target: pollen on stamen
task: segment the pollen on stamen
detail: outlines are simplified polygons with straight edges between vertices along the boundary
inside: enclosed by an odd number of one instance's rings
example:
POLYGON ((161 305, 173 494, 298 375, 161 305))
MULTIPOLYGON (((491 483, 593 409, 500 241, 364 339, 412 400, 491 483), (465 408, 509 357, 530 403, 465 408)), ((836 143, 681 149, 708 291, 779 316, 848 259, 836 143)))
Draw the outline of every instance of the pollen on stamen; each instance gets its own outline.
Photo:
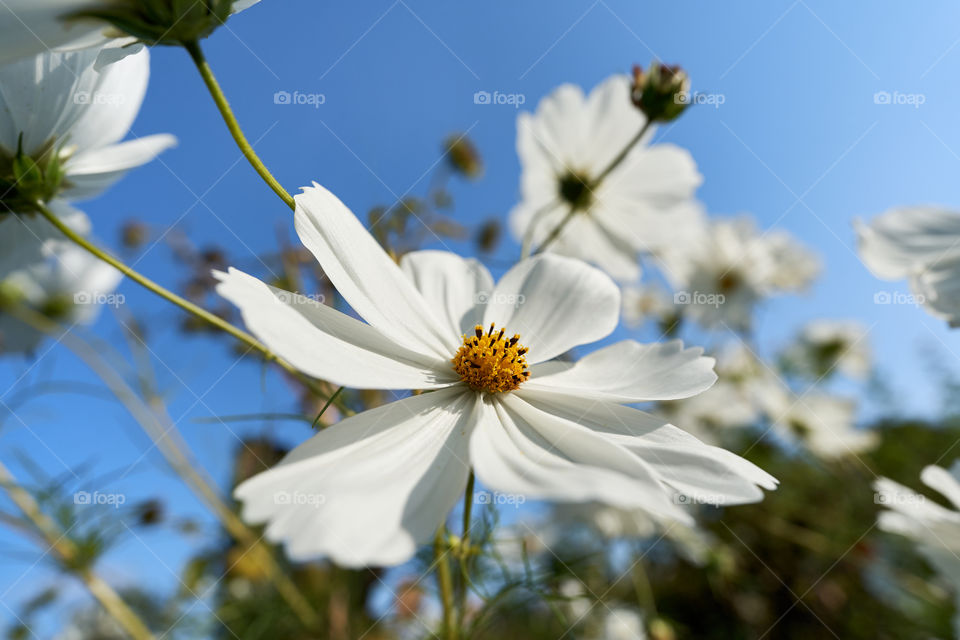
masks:
POLYGON ((463 381, 474 390, 492 393, 499 393, 515 390, 530 377, 525 360, 526 349, 519 342, 520 338, 518 334, 505 339, 505 330, 501 328, 498 332, 492 323, 486 333, 481 325, 475 325, 474 335, 463 335, 463 343, 452 360, 454 369, 463 381))

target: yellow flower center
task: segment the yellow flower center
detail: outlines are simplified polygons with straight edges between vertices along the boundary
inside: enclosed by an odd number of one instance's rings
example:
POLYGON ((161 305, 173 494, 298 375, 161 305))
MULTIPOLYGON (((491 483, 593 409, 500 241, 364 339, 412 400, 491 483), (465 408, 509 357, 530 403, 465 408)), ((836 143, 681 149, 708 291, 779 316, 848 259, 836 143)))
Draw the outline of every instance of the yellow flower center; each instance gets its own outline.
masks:
POLYGON ((463 381, 474 390, 495 393, 516 390, 530 375, 524 356, 528 350, 519 343, 519 333, 506 339, 504 329, 497 330, 492 323, 486 334, 480 324, 475 326, 474 335, 463 335, 464 341, 452 361, 455 370, 463 381))

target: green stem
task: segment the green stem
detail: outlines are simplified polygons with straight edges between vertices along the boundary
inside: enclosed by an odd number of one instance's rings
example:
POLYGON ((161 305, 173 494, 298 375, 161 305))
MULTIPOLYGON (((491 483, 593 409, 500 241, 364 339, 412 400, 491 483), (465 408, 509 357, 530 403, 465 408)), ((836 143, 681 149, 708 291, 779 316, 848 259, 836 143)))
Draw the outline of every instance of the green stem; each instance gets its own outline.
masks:
POLYGON ((188 42, 183 45, 192 58, 230 133, 243 154, 255 170, 267 184, 284 202, 290 209, 295 209, 295 200, 278 182, 259 158, 244 134, 216 78, 205 57, 199 42, 188 42))
POLYGON ((469 571, 470 537, 472 514, 472 507, 474 495, 475 476, 471 469, 469 474, 464 497, 462 532, 460 543, 459 564, 461 572, 461 578, 458 588, 457 597, 458 627, 462 627, 466 612, 466 604, 468 589, 470 582, 469 571))
POLYGON ((601 173, 593 179, 591 187, 594 189, 617 167, 624 161, 630 152, 642 139, 652 124, 652 120, 647 120, 635 136, 631 140, 601 173))
POLYGON ((337 399, 346 387, 340 386, 330 397, 325 403, 316 417, 311 426, 311 428, 315 428, 326 411, 337 399))
POLYGON ((454 592, 451 568, 446 556, 447 552, 444 534, 445 526, 441 524, 436 533, 434 543, 434 562, 443 611, 442 628, 442 640, 457 640, 458 636, 454 603, 454 592))
MULTIPOLYGON (((592 179, 587 187, 591 192, 596 190, 605 178, 625 160, 630 152, 643 138, 653 122, 648 119, 638 132, 609 164, 596 177, 592 179)), ((534 253, 534 255, 544 252, 558 237, 578 212, 577 208, 571 206, 571 209, 540 245, 534 253)), ((525 242, 523 250, 523 257, 526 257, 530 246, 525 242)))
POLYGON ((569 222, 577 215, 578 210, 572 207, 566 215, 561 221, 550 233, 533 254, 536 255, 545 251, 560 235, 569 222))
POLYGON ((228 334, 262 354, 265 359, 275 362, 302 383, 312 392, 319 397, 327 397, 315 382, 288 362, 275 354, 251 335, 241 330, 217 316, 161 286, 133 269, 93 244, 61 221, 49 208, 38 202, 36 206, 39 213, 70 240, 99 259, 113 267, 148 290, 228 334))

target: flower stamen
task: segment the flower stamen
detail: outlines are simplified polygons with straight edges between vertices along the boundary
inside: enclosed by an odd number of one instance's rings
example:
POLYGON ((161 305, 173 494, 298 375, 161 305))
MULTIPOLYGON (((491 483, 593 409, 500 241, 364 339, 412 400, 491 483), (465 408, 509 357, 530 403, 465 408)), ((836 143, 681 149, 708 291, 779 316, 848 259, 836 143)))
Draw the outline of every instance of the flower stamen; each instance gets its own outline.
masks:
POLYGON ((510 338, 505 338, 505 330, 501 328, 496 334, 496 325, 492 323, 485 334, 482 325, 475 325, 474 335, 463 335, 463 343, 452 360, 454 368, 464 382, 474 390, 495 393, 515 390, 528 379, 530 374, 525 361, 526 348, 519 343, 520 337, 518 333, 510 338))

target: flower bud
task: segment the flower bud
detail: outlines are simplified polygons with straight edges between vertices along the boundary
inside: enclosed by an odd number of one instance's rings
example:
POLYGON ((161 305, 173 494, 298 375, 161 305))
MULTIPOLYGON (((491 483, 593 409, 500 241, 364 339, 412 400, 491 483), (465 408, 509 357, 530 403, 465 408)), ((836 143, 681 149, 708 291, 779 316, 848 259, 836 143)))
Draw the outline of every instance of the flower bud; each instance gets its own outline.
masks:
POLYGON ((444 146, 450 166, 457 172, 470 179, 475 179, 481 177, 483 173, 483 165, 481 156, 472 142, 464 135, 452 135, 445 141, 444 146))
POLYGON ((689 88, 690 84, 689 76, 681 67, 664 65, 656 61, 651 64, 649 70, 645 71, 639 66, 633 66, 633 84, 631 90, 631 99, 634 105, 644 113, 650 121, 666 122, 673 120, 681 114, 689 104, 690 98, 689 88))
POLYGON ((99 19, 107 22, 124 34, 129 35, 149 45, 172 45, 177 46, 198 41, 208 36, 231 16, 234 0, 102 0, 99 4, 72 14, 68 17, 76 19, 99 19))

